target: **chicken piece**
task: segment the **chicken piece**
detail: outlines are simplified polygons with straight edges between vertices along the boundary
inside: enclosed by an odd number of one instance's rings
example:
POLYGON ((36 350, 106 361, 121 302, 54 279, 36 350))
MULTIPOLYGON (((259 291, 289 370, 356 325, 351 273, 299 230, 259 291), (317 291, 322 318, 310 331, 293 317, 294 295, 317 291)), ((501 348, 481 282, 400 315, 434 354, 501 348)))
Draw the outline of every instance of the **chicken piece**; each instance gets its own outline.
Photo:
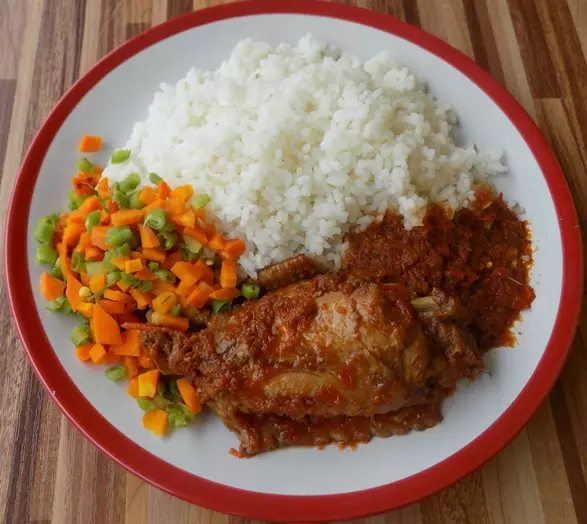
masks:
POLYGON ((234 432, 240 440, 239 456, 243 458, 274 449, 290 446, 323 446, 333 443, 352 445, 369 442, 373 436, 386 437, 405 434, 411 430, 424 430, 438 424, 442 419, 439 400, 423 405, 408 407, 396 412, 368 417, 359 416, 355 417, 306 417, 300 421, 277 415, 233 412, 214 402, 208 404, 224 422, 228 429, 234 432))
POLYGON ((211 400, 226 407, 223 411, 233 413, 277 414, 297 421, 309 416, 360 416, 369 417, 436 400, 441 388, 452 388, 460 376, 474 376, 483 365, 473 341, 459 335, 459 327, 449 325, 435 337, 435 353, 441 350, 444 354, 431 354, 428 341, 408 302, 390 301, 378 286, 342 275, 322 275, 267 294, 259 300, 248 302, 230 312, 213 317, 208 327, 186 340, 163 330, 158 336, 146 332, 140 339, 160 368, 173 373, 191 376, 198 386, 202 403, 211 400), (449 381, 453 367, 454 383, 449 381))
POLYGON ((264 268, 258 272, 257 281, 267 290, 277 289, 303 279, 309 278, 317 274, 317 269, 315 265, 306 255, 301 254, 281 262, 273 264, 264 268))

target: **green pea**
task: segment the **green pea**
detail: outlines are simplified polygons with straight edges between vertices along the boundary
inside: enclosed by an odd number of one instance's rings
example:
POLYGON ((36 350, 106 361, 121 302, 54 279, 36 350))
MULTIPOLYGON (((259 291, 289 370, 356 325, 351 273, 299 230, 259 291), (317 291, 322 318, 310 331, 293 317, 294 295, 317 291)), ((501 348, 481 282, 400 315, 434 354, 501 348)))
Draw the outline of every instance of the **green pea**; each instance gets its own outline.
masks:
POLYGON ((242 285, 241 290, 243 296, 248 299, 257 299, 260 293, 260 288, 258 285, 254 284, 248 284, 246 283, 242 285))
POLYGON ((118 164, 122 163, 126 161, 130 158, 131 152, 130 150, 126 149, 119 149, 115 150, 111 158, 111 163, 114 164, 118 164))

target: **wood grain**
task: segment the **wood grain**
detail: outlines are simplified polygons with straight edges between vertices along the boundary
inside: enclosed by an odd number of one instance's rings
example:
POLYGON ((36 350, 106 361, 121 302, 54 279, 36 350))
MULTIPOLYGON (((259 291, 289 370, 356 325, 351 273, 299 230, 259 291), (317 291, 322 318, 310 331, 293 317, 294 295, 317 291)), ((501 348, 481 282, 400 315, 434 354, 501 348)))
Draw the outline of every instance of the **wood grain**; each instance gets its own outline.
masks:
MULTIPOLYGON (((5 282, 0 280, 0 523, 5 524, 58 524, 67 523, 152 524, 175 523, 250 524, 240 519, 214 513, 184 503, 134 478, 100 453, 71 426, 47 397, 26 362, 6 302, 5 282)), ((345 0, 351 3, 390 14, 435 34, 474 59, 512 92, 541 128, 557 154, 573 192, 582 225, 587 219, 587 0, 345 0)), ((480 470, 444 491, 404 510, 360 521, 365 524, 540 523, 587 524, 587 311, 583 311, 580 325, 567 365, 548 400, 512 444, 480 470)), ((51 108, 68 87, 106 53, 138 33, 169 18, 226 0, 0 0, 0 230, 2 234, 11 187, 24 151, 51 108)))

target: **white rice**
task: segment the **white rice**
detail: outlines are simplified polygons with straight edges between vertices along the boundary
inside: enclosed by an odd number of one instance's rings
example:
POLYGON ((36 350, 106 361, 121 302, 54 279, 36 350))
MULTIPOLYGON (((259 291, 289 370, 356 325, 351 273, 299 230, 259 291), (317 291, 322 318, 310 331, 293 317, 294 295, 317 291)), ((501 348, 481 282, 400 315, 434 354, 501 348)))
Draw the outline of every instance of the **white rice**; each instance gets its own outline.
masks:
POLYGON ((208 192, 217 224, 230 238, 238 237, 247 240, 247 251, 240 261, 249 275, 267 265, 301 253, 330 262, 337 268, 344 245, 341 237, 354 226, 365 226, 388 208, 402 213, 407 228, 420 224, 429 202, 443 203, 455 209, 467 206, 474 197, 474 189, 491 175, 505 171, 500 152, 479 153, 472 147, 456 147, 449 133, 457 121, 449 107, 428 96, 424 82, 383 52, 364 62, 351 54, 341 53, 307 35, 294 47, 282 44, 275 48, 265 43, 246 40, 238 44, 227 61, 214 71, 192 70, 174 86, 163 84, 154 98, 145 121, 136 124, 126 147, 133 153, 128 163, 107 166, 104 173, 112 183, 136 171, 147 185, 149 172, 155 172, 173 186, 190 183, 197 192, 208 192))

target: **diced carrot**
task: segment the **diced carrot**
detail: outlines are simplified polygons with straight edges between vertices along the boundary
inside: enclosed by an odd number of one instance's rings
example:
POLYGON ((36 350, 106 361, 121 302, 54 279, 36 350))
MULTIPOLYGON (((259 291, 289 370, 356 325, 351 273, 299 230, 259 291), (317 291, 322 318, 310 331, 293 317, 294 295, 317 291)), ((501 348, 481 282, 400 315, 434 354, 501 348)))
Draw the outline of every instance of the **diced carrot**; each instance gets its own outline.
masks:
POLYGON ((175 263, 182 260, 181 253, 178 251, 174 251, 176 252, 169 254, 161 264, 161 269, 171 270, 171 269, 175 263))
POLYGON ((151 290, 153 294, 157 296, 165 292, 177 293, 177 287, 172 284, 166 283, 158 280, 153 282, 152 288, 151 290))
POLYGON ((169 217, 171 221, 178 225, 190 228, 195 228, 195 215, 193 209, 189 209, 180 215, 174 215, 170 214, 169 217))
POLYGON ((175 215, 182 215, 185 211, 185 202, 179 198, 175 197, 176 198, 172 197, 167 200, 167 208, 170 214, 175 215))
POLYGON ((104 273, 103 273, 90 277, 89 286, 92 293, 96 293, 106 287, 106 277, 104 273))
MULTIPOLYGON (((122 325, 127 324, 133 324, 140 323, 140 319, 135 315, 131 312, 126 312, 122 315, 120 315, 119 320, 121 324, 122 325)), ((128 308, 133 309, 133 305, 129 305, 128 308)))
POLYGON ((70 304, 73 311, 75 312, 79 310, 79 306, 83 301, 79 294, 79 292, 83 286, 73 275, 72 273, 69 273, 67 277, 66 297, 70 304))
POLYGON ((77 210, 74 210, 68 215, 67 220, 67 225, 72 224, 84 225, 85 223, 85 216, 81 214, 80 209, 75 209, 77 210))
POLYGON ((87 215, 94 211, 102 209, 102 205, 98 196, 92 195, 83 202, 78 209, 79 212, 83 217, 87 217, 87 215))
POLYGON ((84 135, 81 140, 78 147, 79 151, 85 153, 92 153, 97 152, 101 149, 102 145, 102 138, 99 136, 84 135))
POLYGON ((138 378, 137 376, 130 378, 129 385, 127 391, 128 394, 132 397, 136 399, 140 398, 139 397, 138 392, 138 378))
POLYGON ((104 251, 110 249, 110 246, 107 244, 106 239, 108 228, 107 226, 93 226, 92 228, 91 241, 93 245, 99 248, 104 251))
POLYGON ((236 288, 225 288, 213 291, 208 298, 214 299, 229 300, 236 298, 240 295, 240 291, 236 288))
POLYGON ((237 271, 236 262, 233 260, 223 260, 221 267, 220 278, 220 284, 222 288, 235 288, 237 283, 237 271))
POLYGON ((124 311, 124 302, 108 300, 100 300, 98 303, 105 311, 111 315, 121 315, 124 311))
POLYGON ((116 284, 123 293, 127 293, 130 289, 131 287, 130 283, 126 283, 121 280, 119 280, 116 284))
POLYGON ((139 396, 142 397, 153 398, 157 393, 157 388, 160 372, 157 368, 143 373, 138 376, 139 396))
POLYGON ((83 285, 84 286, 89 287, 90 283, 90 279, 91 277, 84 271, 83 271, 78 275, 80 276, 80 280, 83 285))
POLYGON ((143 216, 147 214, 150 210, 159 208, 161 209, 165 209, 166 207, 166 201, 158 198, 154 200, 154 201, 147 205, 143 208, 142 209, 143 216))
POLYGON ((87 361, 91 360, 90 354, 89 353, 94 344, 92 343, 86 345, 78 347, 75 349, 75 353, 79 360, 83 362, 87 362, 87 361))
POLYGON ((189 327, 189 322, 187 318, 181 317, 175 317, 171 315, 167 314, 159 314, 155 317, 155 312, 152 318, 157 318, 157 322, 153 322, 154 324, 163 326, 179 330, 179 331, 186 332, 189 327))
POLYGON ((47 301, 53 300, 63 295, 66 288, 65 282, 62 281, 52 276, 47 272, 43 272, 40 278, 40 290, 42 294, 47 301))
POLYGON ((139 259, 132 259, 128 261, 126 261, 124 267, 124 271, 127 273, 135 273, 142 270, 143 268, 143 264, 141 260, 139 259))
POLYGON ((182 280, 181 280, 179 284, 177 286, 177 291, 176 289, 177 294, 183 297, 187 297, 194 289, 196 284, 195 283, 187 283, 186 281, 182 280))
POLYGON ((138 357, 140 354, 139 335, 139 331, 135 330, 127 330, 122 332, 121 336, 122 338, 122 344, 111 345, 109 349, 109 354, 113 355, 130 356, 138 357))
POLYGON ((217 233, 212 236, 207 245, 209 249, 216 251, 220 251, 224 249, 225 245, 225 240, 223 236, 217 233))
POLYGON ((204 281, 200 281, 195 288, 190 294, 187 298, 187 303, 191 306, 198 308, 203 307, 206 303, 210 295, 215 289, 204 281))
POLYGON ((111 199, 108 199, 105 204, 107 209, 107 212, 111 214, 116 212, 120 209, 117 202, 111 199))
POLYGON ((145 353, 143 351, 139 357, 139 364, 141 368, 146 369, 151 369, 155 367, 155 365, 151 358, 145 353))
POLYGON ((142 188, 139 194, 139 201, 145 206, 149 205, 157 199, 156 193, 155 189, 149 186, 147 186, 142 188))
POLYGON ((160 263, 164 262, 166 258, 166 254, 164 250, 159 248, 149 248, 143 247, 141 252, 145 259, 154 261, 160 263))
POLYGON ((101 344, 122 344, 122 338, 120 328, 115 319, 102 308, 99 304, 95 304, 93 318, 96 341, 101 344))
POLYGON ((111 355, 109 354, 103 359, 102 364, 117 364, 121 362, 122 361, 122 357, 117 355, 111 355))
POLYGON ((136 288, 132 288, 129 292, 136 302, 137 309, 142 310, 151 305, 154 297, 151 293, 147 293, 143 292, 136 288))
POLYGON ((116 227, 128 226, 136 224, 140 222, 142 218, 142 211, 134 209, 122 209, 111 215, 111 224, 116 227))
POLYGON ((146 263, 146 259, 142 254, 140 251, 132 251, 131 254, 131 258, 136 259, 140 259, 143 263, 144 264, 146 263))
POLYGON ((160 242, 157 236, 151 228, 145 225, 140 225, 139 229, 141 244, 143 248, 157 248, 160 246, 160 242))
POLYGON ((102 250, 92 245, 91 246, 86 248, 85 251, 85 257, 86 261, 100 261, 103 259, 104 253, 102 250))
POLYGON ((216 229, 214 224, 213 223, 207 224, 201 221, 200 225, 201 229, 203 229, 206 233, 208 237, 208 238, 212 239, 216 233, 216 229))
POLYGON ((141 271, 137 272, 134 276, 140 280, 154 281, 157 280, 157 276, 149 269, 144 267, 141 271))
POLYGON ((72 177, 71 181, 73 189, 77 196, 90 195, 92 194, 93 190, 91 183, 90 182, 92 178, 83 173, 78 173, 77 177, 72 177))
POLYGON ((108 181, 107 177, 102 177, 99 181, 96 187, 97 192, 98 190, 98 195, 103 198, 109 195, 110 193, 108 181))
POLYGON ((165 434, 168 424, 168 417, 166 411, 158 409, 153 410, 145 413, 142 418, 142 423, 144 427, 158 436, 161 437, 165 434))
MULTIPOLYGON (((178 304, 180 305, 181 309, 184 309, 188 307, 188 305, 187 296, 183 296, 178 293, 177 296, 178 304)), ((195 285, 194 288, 195 290, 195 285)))
POLYGON ((220 254, 225 258, 235 260, 239 257, 245 252, 246 248, 246 244, 243 240, 237 239, 239 240, 227 240, 225 246, 220 254))
POLYGON ((91 359, 94 364, 103 364, 105 360, 108 355, 107 352, 102 343, 95 343, 89 351, 89 355, 91 359))
POLYGON ((120 291, 108 289, 104 293, 104 298, 108 300, 125 303, 129 302, 133 302, 133 298, 127 294, 120 291))
POLYGON ((206 264, 203 260, 197 260, 193 265, 192 273, 197 281, 203 280, 209 284, 212 285, 214 281, 214 273, 211 267, 206 264))
POLYGON ((183 185, 175 188, 171 191, 170 196, 173 198, 178 198, 183 201, 184 205, 191 198, 193 194, 193 190, 191 185, 183 185))
POLYGON ((162 180, 157 184, 156 193, 158 199, 166 200, 169 196, 171 191, 167 183, 163 180, 162 180))
POLYGON ((64 277, 67 278, 67 276, 71 271, 71 260, 68 254, 67 247, 64 243, 57 243, 56 247, 59 257, 60 268, 64 277))
POLYGON ((78 243, 75 249, 76 252, 86 253, 85 252, 88 248, 93 247, 91 241, 91 235, 89 232, 85 231, 80 235, 78 243))
POLYGON ((175 263, 171 269, 171 272, 187 285, 195 284, 199 280, 194 274, 194 265, 188 262, 180 261, 175 263))
POLYGON ((186 227, 183 232, 183 235, 186 236, 186 235, 202 244, 207 244, 208 240, 206 233, 202 230, 196 227, 192 228, 190 227, 186 227))
POLYGON ((86 231, 85 226, 81 224, 72 223, 67 225, 64 230, 62 239, 63 243, 69 246, 73 246, 77 243, 80 238, 81 234, 86 231))
POLYGON ((125 271, 125 266, 126 262, 130 261, 132 257, 126 256, 114 256, 110 261, 110 263, 122 271, 125 271))
POLYGON ((152 305, 154 310, 161 314, 165 314, 177 303, 177 299, 174 293, 167 292, 159 295, 154 299, 152 305))
POLYGON ((193 386, 186 378, 182 378, 177 381, 177 386, 179 390, 181 397, 188 408, 194 415, 198 413, 202 410, 201 404, 197 394, 197 390, 193 386))
POLYGON ((84 317, 89 318, 87 319, 92 318, 93 314, 93 312, 94 304, 86 302, 81 302, 78 306, 78 310, 84 317))
POLYGON ((124 356, 122 360, 123 360, 123 364, 127 373, 127 378, 132 379, 139 375, 139 371, 138 358, 131 356, 124 356))

